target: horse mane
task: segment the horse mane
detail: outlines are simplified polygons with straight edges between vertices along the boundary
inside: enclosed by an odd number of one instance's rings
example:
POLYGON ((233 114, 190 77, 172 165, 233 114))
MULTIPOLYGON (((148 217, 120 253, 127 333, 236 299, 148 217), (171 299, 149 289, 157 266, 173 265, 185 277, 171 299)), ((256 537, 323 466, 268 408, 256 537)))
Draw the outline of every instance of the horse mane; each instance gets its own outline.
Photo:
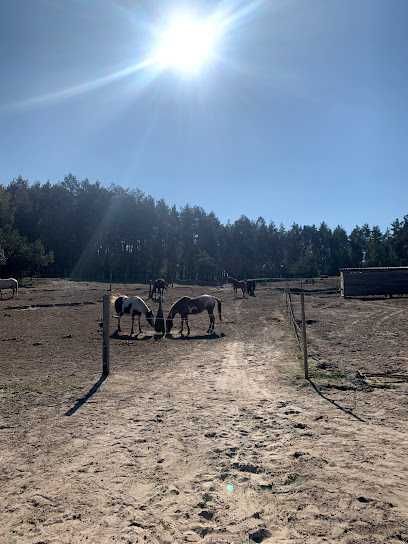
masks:
POLYGON ((183 296, 175 302, 174 302, 169 311, 168 315, 168 319, 173 319, 175 315, 179 312, 179 309, 177 307, 181 304, 188 301, 192 300, 192 298, 188 296, 183 296))
POLYGON ((228 276, 228 281, 233 284, 235 283, 237 284, 241 284, 245 282, 245 280, 239 280, 231 276, 228 276))

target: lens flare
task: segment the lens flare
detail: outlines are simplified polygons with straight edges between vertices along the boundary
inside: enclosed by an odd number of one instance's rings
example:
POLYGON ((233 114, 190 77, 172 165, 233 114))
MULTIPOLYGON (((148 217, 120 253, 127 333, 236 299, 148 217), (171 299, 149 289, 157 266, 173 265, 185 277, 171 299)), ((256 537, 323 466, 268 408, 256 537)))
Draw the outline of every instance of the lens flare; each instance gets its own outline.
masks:
POLYGON ((197 18, 190 14, 182 13, 173 16, 168 22, 163 31, 159 34, 157 47, 154 55, 154 59, 158 66, 164 69, 172 69, 187 73, 196 73, 207 63, 213 58, 222 30, 222 25, 215 17, 211 17, 204 19, 197 18))

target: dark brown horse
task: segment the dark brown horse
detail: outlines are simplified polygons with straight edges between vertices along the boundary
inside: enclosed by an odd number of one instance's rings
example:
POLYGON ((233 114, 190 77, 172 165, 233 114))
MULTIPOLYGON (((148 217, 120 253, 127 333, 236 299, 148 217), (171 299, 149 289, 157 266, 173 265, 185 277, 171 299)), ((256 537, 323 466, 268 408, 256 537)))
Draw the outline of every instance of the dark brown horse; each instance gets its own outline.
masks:
POLYGON ((168 288, 168 284, 163 278, 159 278, 154 281, 152 286, 151 286, 149 294, 149 298, 154 298, 152 299, 156 300, 158 296, 160 300, 163 298, 164 291, 168 288))
POLYGON ((209 327, 206 333, 210 334, 214 332, 215 321, 214 310, 216 303, 218 310, 219 320, 222 321, 221 308, 221 301, 217 298, 210 295, 204 294, 198 297, 193 298, 186 296, 183 297, 173 304, 169 312, 166 322, 166 332, 169 333, 173 327, 174 319, 177 314, 180 314, 181 320, 181 329, 179 333, 183 335, 184 322, 187 326, 187 335, 190 335, 190 329, 188 321, 188 315, 197 314, 207 310, 209 317, 209 327))
POLYGON ((251 296, 255 297, 256 281, 254 280, 246 280, 246 285, 247 293, 251 296))
POLYGON ((237 290, 241 288, 242 292, 243 298, 246 298, 247 288, 247 284, 245 280, 238 280, 232 277, 228 276, 228 282, 232 284, 234 293, 234 296, 237 296, 237 290))

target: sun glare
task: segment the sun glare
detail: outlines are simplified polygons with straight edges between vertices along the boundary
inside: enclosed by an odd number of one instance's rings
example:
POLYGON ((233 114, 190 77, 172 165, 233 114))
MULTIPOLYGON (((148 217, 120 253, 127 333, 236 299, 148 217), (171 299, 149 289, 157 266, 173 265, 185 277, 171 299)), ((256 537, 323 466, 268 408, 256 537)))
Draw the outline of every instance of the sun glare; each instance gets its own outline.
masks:
POLYGON ((199 19, 189 14, 179 14, 172 17, 165 28, 159 35, 157 47, 154 56, 155 61, 162 69, 172 69, 187 73, 196 73, 213 58, 218 40, 221 32, 221 25, 215 18, 199 19))

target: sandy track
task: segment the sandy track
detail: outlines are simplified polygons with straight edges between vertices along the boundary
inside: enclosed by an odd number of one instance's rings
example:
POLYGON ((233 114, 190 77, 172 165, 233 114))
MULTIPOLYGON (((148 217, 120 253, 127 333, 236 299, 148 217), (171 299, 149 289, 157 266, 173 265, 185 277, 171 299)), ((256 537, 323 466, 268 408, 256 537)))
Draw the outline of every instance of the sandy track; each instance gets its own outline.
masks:
MULTIPOLYGON (((73 376, 62 373, 66 366, 58 367, 62 381, 45 394, 40 388, 37 403, 22 395, 17 398, 18 414, 7 401, 8 416, 2 432, 0 505, 2 509, 1 543, 135 543, 210 542, 218 544, 252 542, 303 543, 338 542, 346 544, 408 542, 407 508, 408 500, 407 435, 372 422, 359 423, 320 398, 299 377, 293 339, 284 323, 277 295, 249 301, 235 300, 226 293, 224 337, 216 340, 183 340, 112 342, 114 362, 112 375, 86 403, 70 417, 63 415, 89 387, 72 387, 73 376), (55 396, 58 388, 66 393, 55 396)), ((29 348, 22 341, 18 354, 29 348)), ((91 348, 98 338, 91 335, 91 348)))

